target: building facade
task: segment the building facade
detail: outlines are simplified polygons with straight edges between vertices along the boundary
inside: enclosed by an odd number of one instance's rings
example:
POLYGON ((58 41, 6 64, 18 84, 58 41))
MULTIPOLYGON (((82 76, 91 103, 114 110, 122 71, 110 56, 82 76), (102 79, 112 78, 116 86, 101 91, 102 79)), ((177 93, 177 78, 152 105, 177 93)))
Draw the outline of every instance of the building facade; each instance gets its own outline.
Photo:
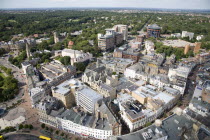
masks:
POLYGON ((160 28, 157 24, 153 24, 148 26, 147 27, 147 38, 151 37, 158 38, 160 37, 161 27, 160 28))

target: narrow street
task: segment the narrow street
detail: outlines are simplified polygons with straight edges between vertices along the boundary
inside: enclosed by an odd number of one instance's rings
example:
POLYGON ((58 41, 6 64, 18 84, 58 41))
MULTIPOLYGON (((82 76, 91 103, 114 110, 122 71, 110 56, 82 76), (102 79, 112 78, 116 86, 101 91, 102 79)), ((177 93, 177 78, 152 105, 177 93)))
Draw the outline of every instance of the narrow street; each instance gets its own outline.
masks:
POLYGON ((186 91, 185 89, 185 94, 182 99, 182 104, 181 108, 183 109, 189 105, 189 103, 191 100, 193 96, 196 85, 196 76, 198 71, 201 66, 202 65, 197 65, 192 72, 188 78, 187 82, 186 91))

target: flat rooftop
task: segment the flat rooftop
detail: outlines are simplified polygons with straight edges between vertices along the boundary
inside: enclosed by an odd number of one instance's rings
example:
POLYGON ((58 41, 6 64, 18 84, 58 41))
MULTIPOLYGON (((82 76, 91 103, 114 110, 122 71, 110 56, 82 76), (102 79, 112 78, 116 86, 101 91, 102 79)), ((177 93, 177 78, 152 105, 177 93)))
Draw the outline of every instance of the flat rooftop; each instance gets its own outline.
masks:
POLYGON ((59 85, 55 87, 54 91, 56 92, 54 93, 58 93, 64 95, 65 95, 70 92, 71 88, 80 87, 83 85, 79 80, 71 79, 66 81, 65 81, 59 85))
POLYGON ((165 40, 161 42, 163 43, 163 44, 167 46, 177 47, 181 47, 182 48, 186 46, 187 45, 194 46, 194 43, 192 43, 182 40, 165 40))
POLYGON ((82 88, 77 90, 77 92, 79 92, 86 96, 87 97, 93 100, 100 98, 102 99, 104 97, 98 93, 90 88, 88 87, 82 87, 82 88))
POLYGON ((166 104, 175 98, 175 97, 172 96, 166 93, 160 92, 160 93, 153 97, 153 99, 159 99, 165 102, 165 104, 166 104))

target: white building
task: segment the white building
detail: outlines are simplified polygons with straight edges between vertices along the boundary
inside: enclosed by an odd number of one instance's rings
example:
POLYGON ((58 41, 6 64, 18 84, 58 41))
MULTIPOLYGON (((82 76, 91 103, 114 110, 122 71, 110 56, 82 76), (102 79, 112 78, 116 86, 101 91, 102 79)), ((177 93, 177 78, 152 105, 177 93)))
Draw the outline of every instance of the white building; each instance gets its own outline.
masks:
POLYGON ((204 38, 204 35, 200 35, 196 37, 197 42, 198 41, 204 38))
POLYGON ((58 128, 73 134, 81 135, 83 137, 89 138, 104 139, 104 140, 113 135, 113 131, 110 127, 108 121, 109 120, 103 119, 105 120, 96 117, 94 116, 90 116, 90 115, 79 112, 76 112, 72 109, 68 110, 66 110, 61 114, 56 117, 58 124, 58 128))
POLYGON ((201 98, 193 98, 189 105, 189 109, 190 109, 199 114, 203 116, 204 117, 208 117, 210 114, 209 108, 210 108, 209 106, 210 105, 205 102, 203 102, 201 98))
POLYGON ((144 65, 140 63, 137 63, 131 66, 126 68, 124 72, 125 77, 131 78, 142 79, 141 77, 143 76, 141 76, 144 70, 144 65))
POLYGON ((153 42, 151 41, 145 41, 145 48, 148 56, 149 55, 154 55, 155 51, 154 50, 155 46, 153 42))
POLYGON ((170 68, 168 74, 169 79, 173 78, 171 77, 177 75, 178 76, 186 78, 188 78, 189 75, 192 69, 191 67, 183 66, 178 66, 178 67, 174 69, 175 68, 170 68))
MULTIPOLYGON (((180 96, 180 92, 178 90, 165 86, 160 90, 159 91, 157 87, 150 85, 144 85, 132 92, 132 95, 134 99, 128 98, 123 100, 119 99, 118 99, 121 116, 129 128, 131 132, 143 126, 147 123, 153 121, 163 113, 166 109, 170 109, 171 108, 175 105, 177 101, 180 96)), ((123 95, 122 98, 124 98, 123 95)))
POLYGON ((73 65, 75 63, 79 62, 83 62, 89 60, 93 57, 91 53, 85 53, 81 51, 69 49, 66 49, 62 50, 62 56, 69 56, 71 59, 71 65, 73 65))
POLYGON ((119 105, 120 110, 122 119, 124 120, 126 124, 129 128, 130 132, 134 131, 134 130, 139 128, 139 127, 143 126, 148 122, 150 122, 156 119, 156 114, 152 110, 148 109, 143 110, 139 103, 134 103, 134 101, 130 100, 132 101, 128 101, 120 102, 119 105), (133 109, 129 108, 129 105, 126 104, 130 104, 131 107, 133 107, 133 109))
POLYGON ((172 36, 170 37, 174 37, 179 38, 181 37, 181 33, 175 33, 170 35, 172 36))
POLYGON ((159 74, 160 75, 155 75, 150 77, 149 79, 149 83, 153 85, 158 86, 158 88, 161 88, 165 86, 170 86, 170 82, 169 81, 168 76, 159 74))
POLYGON ((41 39, 37 39, 36 42, 38 44, 43 43, 41 42, 46 41, 50 39, 51 38, 39 38, 41 39))
POLYGON ((187 37, 189 37, 190 40, 193 39, 194 35, 194 33, 185 31, 182 31, 182 38, 187 37))
POLYGON ((91 113, 94 113, 95 108, 95 104, 100 100, 103 99, 103 96, 91 89, 92 88, 87 87, 84 87, 77 89, 75 94, 76 96, 76 101, 77 105, 82 107, 86 110, 91 113))
POLYGON ((40 99, 43 99, 45 95, 45 90, 44 89, 39 87, 34 87, 36 88, 32 88, 29 92, 30 97, 32 102, 32 106, 33 106, 40 101, 42 100, 40 99))
POLYGON ((26 69, 30 66, 32 65, 30 63, 26 61, 27 62, 23 62, 21 63, 23 72, 24 72, 25 75, 26 73, 26 69))

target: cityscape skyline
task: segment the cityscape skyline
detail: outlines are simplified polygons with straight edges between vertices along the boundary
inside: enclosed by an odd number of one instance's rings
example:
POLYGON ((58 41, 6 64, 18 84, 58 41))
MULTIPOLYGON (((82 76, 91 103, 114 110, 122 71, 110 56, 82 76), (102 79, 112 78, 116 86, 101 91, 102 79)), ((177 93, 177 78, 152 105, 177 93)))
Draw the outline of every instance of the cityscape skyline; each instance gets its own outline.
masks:
POLYGON ((2 0, 0 3, 0 7, 1 9, 14 8, 77 8, 75 7, 81 8, 98 8, 96 7, 105 8, 109 8, 107 7, 114 8, 122 8, 120 7, 127 8, 150 8, 171 9, 202 9, 206 10, 210 9, 210 1, 206 0, 184 0, 186 1, 178 0, 170 0, 172 1, 162 0, 154 1, 150 0, 146 1, 140 0, 129 0, 131 1, 123 0, 108 0, 104 1, 90 0, 78 0, 80 1, 74 0, 27 0, 29 1, 19 0, 18 4, 15 0, 2 0))

